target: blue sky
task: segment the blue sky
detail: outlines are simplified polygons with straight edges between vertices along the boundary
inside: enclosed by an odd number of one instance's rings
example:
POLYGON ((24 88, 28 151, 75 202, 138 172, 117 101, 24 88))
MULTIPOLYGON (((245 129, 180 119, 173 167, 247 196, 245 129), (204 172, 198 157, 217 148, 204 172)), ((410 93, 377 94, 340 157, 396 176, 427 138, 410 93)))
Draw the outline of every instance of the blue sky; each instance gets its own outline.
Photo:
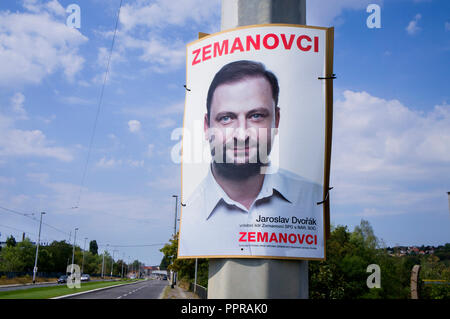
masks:
MULTIPOLYGON (((180 193, 180 166, 171 162, 170 151, 176 142, 170 139, 171 132, 182 125, 185 90, 185 45, 196 39, 198 31, 212 33, 220 30, 220 1, 181 0, 177 1, 123 1, 108 80, 106 84, 84 183, 81 185, 114 28, 119 1, 25 0, 26 1, 0 1, 0 206, 24 213, 46 212, 42 234, 44 241, 69 239, 69 232, 78 227, 77 244, 83 247, 84 238, 95 239, 103 250, 106 245, 131 246, 166 243, 173 231, 174 201, 171 195, 180 193), (81 29, 66 27, 66 7, 75 2, 81 7, 81 29)), ((450 3, 444 0, 340 1, 307 1, 307 24, 335 27, 335 51, 334 132, 332 162, 331 220, 333 224, 348 225, 351 230, 363 218, 369 220, 378 236, 388 245, 442 244, 449 241, 450 217, 446 191, 450 191, 450 79, 450 3), (366 25, 368 3, 381 4, 381 29, 369 29, 366 25)), ((24 230, 34 241, 39 225, 32 219, 0 209, 0 241, 10 234, 18 238, 24 230)), ((162 256, 158 250, 161 246, 117 247, 120 257, 138 258, 147 264, 159 264, 162 256)))

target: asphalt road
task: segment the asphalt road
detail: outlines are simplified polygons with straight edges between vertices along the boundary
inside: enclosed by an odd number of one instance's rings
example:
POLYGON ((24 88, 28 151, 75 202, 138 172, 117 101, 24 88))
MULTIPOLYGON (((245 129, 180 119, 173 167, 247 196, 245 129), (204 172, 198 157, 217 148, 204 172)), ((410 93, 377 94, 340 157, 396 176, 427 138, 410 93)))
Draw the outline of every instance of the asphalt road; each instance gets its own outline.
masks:
POLYGON ((155 279, 153 280, 140 281, 136 283, 107 289, 83 294, 71 297, 65 298, 66 299, 157 299, 163 291, 166 286, 169 285, 169 281, 165 280, 157 280, 155 279))

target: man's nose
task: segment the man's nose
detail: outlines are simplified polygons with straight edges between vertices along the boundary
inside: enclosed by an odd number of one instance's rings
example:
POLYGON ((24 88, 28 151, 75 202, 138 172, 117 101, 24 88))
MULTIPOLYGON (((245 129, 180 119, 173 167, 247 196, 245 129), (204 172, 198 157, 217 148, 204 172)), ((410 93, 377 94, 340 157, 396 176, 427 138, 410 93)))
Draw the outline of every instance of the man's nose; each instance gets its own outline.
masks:
POLYGON ((244 117, 238 117, 238 119, 236 122, 237 125, 236 126, 234 129, 234 138, 238 139, 239 140, 245 140, 247 136, 247 125, 246 118, 244 117))

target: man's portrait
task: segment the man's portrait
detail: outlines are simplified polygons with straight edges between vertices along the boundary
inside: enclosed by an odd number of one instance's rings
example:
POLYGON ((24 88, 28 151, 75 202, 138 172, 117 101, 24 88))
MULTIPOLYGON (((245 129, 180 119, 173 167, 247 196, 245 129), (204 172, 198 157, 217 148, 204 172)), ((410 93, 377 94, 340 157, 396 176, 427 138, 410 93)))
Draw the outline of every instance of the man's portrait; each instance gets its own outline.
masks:
POLYGON ((201 76, 204 91, 198 92, 198 102, 194 103, 196 123, 202 123, 203 142, 207 147, 209 160, 201 164, 183 163, 183 187, 193 188, 189 195, 184 195, 180 226, 179 257, 197 256, 202 257, 295 257, 304 252, 313 256, 323 245, 322 233, 323 229, 322 208, 318 203, 323 200, 323 184, 288 168, 301 162, 305 168, 303 157, 310 152, 307 144, 300 142, 305 138, 300 127, 307 125, 311 118, 301 117, 296 109, 310 107, 295 101, 288 104, 293 84, 284 79, 285 86, 281 85, 278 71, 266 67, 265 63, 252 59, 237 59, 216 67, 208 81, 201 76), (196 165, 203 168, 202 174, 189 175, 196 165), (193 187, 190 183, 195 180, 199 183, 193 187), (293 124, 297 114, 298 120, 293 124), (282 165, 287 162, 292 165, 282 165))

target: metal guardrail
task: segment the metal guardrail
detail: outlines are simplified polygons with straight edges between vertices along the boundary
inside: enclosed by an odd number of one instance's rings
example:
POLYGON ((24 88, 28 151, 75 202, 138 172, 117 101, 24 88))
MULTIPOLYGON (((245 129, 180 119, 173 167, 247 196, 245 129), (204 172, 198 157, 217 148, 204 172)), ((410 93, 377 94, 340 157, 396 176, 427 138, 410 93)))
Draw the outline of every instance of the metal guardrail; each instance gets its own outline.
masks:
POLYGON ((199 296, 200 299, 207 299, 207 288, 197 284, 191 283, 190 282, 189 289, 191 291, 192 291, 199 296))
POLYGON ((423 279, 423 281, 422 279, 423 284, 428 285, 438 284, 445 285, 450 285, 450 281, 440 280, 423 279))

